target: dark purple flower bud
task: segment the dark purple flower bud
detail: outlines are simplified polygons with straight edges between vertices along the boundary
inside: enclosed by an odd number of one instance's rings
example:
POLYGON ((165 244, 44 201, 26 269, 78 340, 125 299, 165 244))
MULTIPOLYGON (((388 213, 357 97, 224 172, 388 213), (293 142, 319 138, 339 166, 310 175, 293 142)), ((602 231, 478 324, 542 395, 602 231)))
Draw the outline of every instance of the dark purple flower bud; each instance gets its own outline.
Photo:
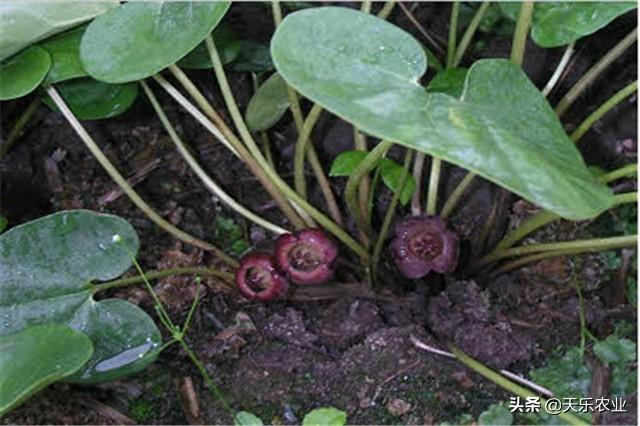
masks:
POLYGON ((416 279, 424 277, 432 270, 439 273, 449 273, 454 271, 457 265, 458 257, 458 236, 453 232, 448 230, 441 218, 433 216, 413 216, 404 219, 396 226, 395 236, 390 245, 391 252, 396 265, 402 274, 408 278, 416 279))
POLYGON ((334 266, 338 253, 338 248, 335 242, 322 231, 317 229, 308 229, 291 234, 285 234, 279 237, 276 243, 275 259, 278 269, 286 275, 288 279, 297 284, 320 284, 326 282, 332 278, 334 273, 334 266))
POLYGON ((288 287, 288 282, 276 269, 272 257, 265 253, 252 253, 247 255, 242 259, 239 267, 236 272, 236 281, 239 291, 247 298, 251 300, 268 301, 282 297, 287 293, 288 287))

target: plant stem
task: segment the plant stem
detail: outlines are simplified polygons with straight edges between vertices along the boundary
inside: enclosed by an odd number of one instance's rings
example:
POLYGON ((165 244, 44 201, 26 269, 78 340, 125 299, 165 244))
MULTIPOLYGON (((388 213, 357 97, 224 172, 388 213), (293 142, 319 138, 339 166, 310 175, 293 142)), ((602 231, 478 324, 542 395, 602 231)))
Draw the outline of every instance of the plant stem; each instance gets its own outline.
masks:
POLYGON ((275 0, 271 2, 272 10, 272 14, 274 21, 274 27, 278 27, 282 21, 283 17, 282 11, 279 0, 275 0))
MULTIPOLYGON (((372 275, 375 281, 377 275, 377 271, 381 252, 388 233, 389 228, 399 201, 402 190, 398 190, 394 194, 386 213, 378 236, 374 247, 371 264, 372 275)), ((412 158, 413 150, 407 149, 404 162, 402 174, 400 180, 399 188, 404 188, 409 174, 409 168, 412 158)))
POLYGON ((176 338, 175 333, 177 329, 171 320, 162 303, 150 283, 142 268, 136 258, 134 253, 122 238, 118 238, 118 242, 129 255, 135 268, 138 272, 147 289, 151 295, 154 301, 156 310, 163 324, 176 338))
MULTIPOLYGON (((371 186, 369 174, 367 173, 362 178, 358 186, 358 199, 359 207, 361 212, 367 212, 368 198, 371 186)), ((353 127, 354 133, 354 146, 355 150, 366 152, 367 150, 367 140, 364 134, 361 134, 355 126, 353 127)), ((367 247, 369 246, 370 242, 368 235, 361 230, 359 234, 360 241, 367 247)), ((369 228, 371 224, 369 215, 364 214, 364 219, 369 228)))
MULTIPOLYGON (((363 215, 368 228, 371 226, 370 217, 367 213, 368 197, 371 185, 370 179, 367 172, 362 178, 358 186, 358 192, 359 208, 363 215)), ((367 145, 367 137, 354 126, 354 146, 355 150, 366 152, 368 150, 367 145)), ((369 248, 370 242, 369 236, 361 229, 358 236, 365 247, 369 248)), ((361 5, 361 11, 368 14, 372 13, 371 12, 372 1, 363 1, 361 5)))
MULTIPOLYGON (((151 77, 161 86, 161 88, 175 100, 197 121, 236 156, 243 159, 242 153, 242 143, 233 135, 225 134, 217 124, 212 123, 197 107, 190 102, 170 83, 160 74, 156 74, 151 77)), ((223 122, 222 118, 218 117, 218 121, 223 122)), ((204 98, 203 94, 199 93, 203 100, 204 98)), ((184 73, 183 77, 189 79, 184 73)), ((176 67, 174 64, 169 67, 176 67)), ((217 114, 214 110, 214 113, 217 117, 217 114)))
POLYGON ((214 245, 197 238, 179 229, 163 218, 150 207, 137 193, 111 163, 88 133, 86 131, 65 103, 53 86, 44 86, 47 92, 65 118, 96 159, 109 175, 137 207, 144 212, 146 216, 162 229, 182 241, 200 248, 206 251, 211 251, 224 262, 233 267, 238 267, 238 262, 214 245))
POLYGON ((476 175, 470 171, 466 174, 446 201, 440 214, 443 219, 447 218, 455 208, 462 197, 475 179, 476 175))
MULTIPOLYGON (((316 105, 315 103, 306 120, 302 121, 302 125, 298 129, 300 136, 300 140, 306 140, 303 144, 306 148, 307 159, 315 176, 330 214, 332 218, 338 225, 343 226, 343 222, 339 206, 331 188, 329 180, 320 162, 318 155, 310 138, 310 135, 317 119, 310 117, 312 112, 316 105)), ((298 98, 293 89, 287 86, 296 102, 299 106, 298 98)), ((300 115, 300 119, 302 119, 301 109, 297 108, 300 115)), ((297 128, 299 120, 295 120, 297 128)), ((295 111, 294 117, 299 114, 295 111)))
POLYGON ((0 159, 2 159, 13 145, 19 138, 25 126, 33 116, 37 110, 40 104, 40 97, 35 97, 29 104, 27 107, 16 121, 13 127, 8 134, 6 139, 2 145, 0 145, 0 159))
POLYGON ((368 256, 366 249, 355 240, 338 225, 312 206, 305 200, 280 177, 275 170, 271 168, 259 149, 251 137, 239 111, 232 92, 230 88, 217 50, 211 36, 207 36, 206 41, 216 76, 227 105, 232 116, 239 126, 241 135, 245 141, 249 150, 270 179, 283 194, 316 220, 321 225, 335 236, 362 258, 367 260, 368 256))
MULTIPOLYGON (((148 272, 144 274, 148 280, 152 280, 159 279, 174 275, 190 274, 203 275, 208 275, 217 277, 227 281, 233 282, 234 278, 234 274, 230 272, 221 271, 217 269, 205 267, 177 267, 179 268, 174 268, 148 272)), ((91 283, 90 286, 93 294, 110 289, 127 286, 144 282, 144 277, 141 275, 130 277, 122 278, 102 283, 91 283)))
MULTIPOLYGON (((289 187, 273 168, 271 168, 253 138, 247 126, 239 109, 225 73, 222 62, 214 42, 212 36, 208 35, 205 40, 214 71, 228 110, 241 138, 249 151, 267 175, 273 184, 284 194, 289 187)), ((308 208, 302 206, 303 202, 307 206, 312 208, 305 199, 296 194, 295 198, 288 195, 289 199, 293 204, 297 211, 302 217, 307 226, 311 227, 315 226, 314 220, 310 217, 308 208)), ((332 226, 337 226, 332 221, 332 226)))
POLYGON ((488 9, 491 3, 492 2, 484 0, 481 5, 474 15, 459 44, 455 53, 455 56, 451 66, 455 67, 459 65, 477 29, 480 24, 485 13, 488 9))
POLYGON ((218 139, 221 135, 233 148, 235 152, 274 200, 282 212, 296 229, 304 228, 305 224, 290 204, 276 187, 239 139, 229 128, 204 96, 178 67, 172 64, 169 68, 194 100, 212 121, 208 119, 176 89, 159 74, 153 76, 157 83, 211 133, 218 139))
POLYGON ((278 235, 289 233, 289 231, 281 227, 266 220, 252 212, 239 203, 222 189, 201 167, 180 138, 154 95, 143 79, 140 83, 145 93, 166 130, 178 151, 187 163, 191 169, 202 182, 207 189, 208 189, 230 208, 239 214, 258 225, 278 235))
POLYGON ((542 252, 551 252, 579 250, 592 251, 599 251, 633 246, 637 245, 637 235, 625 236, 579 240, 565 242, 547 243, 537 243, 508 249, 497 252, 487 256, 480 262, 480 265, 507 257, 523 255, 542 252))
POLYGON ((366 215, 366 219, 367 223, 371 223, 374 202, 375 200, 375 191, 379 182, 381 174, 380 172, 380 168, 376 168, 374 174, 368 196, 367 202, 366 215))
MULTIPOLYGON (((488 256, 492 256, 496 253, 503 251, 511 247, 516 243, 534 231, 551 222, 560 219, 558 215, 549 211, 542 211, 529 218, 523 222, 516 228, 509 233, 499 242, 488 256)), ((622 204, 637 202, 637 192, 630 193, 618 194, 614 196, 614 203, 612 207, 622 204)), ((634 165, 636 170, 638 165, 634 165)), ((618 171, 614 171, 613 173, 618 173, 618 171)), ((627 167, 622 168, 627 170, 627 167)), ((628 168, 632 169, 633 167, 628 168)))
MULTIPOLYGON (((274 162, 269 139, 267 132, 263 130, 258 133, 261 142, 263 146, 264 155, 268 162, 271 167, 275 167, 275 162, 274 162)), ((254 95, 258 91, 260 82, 258 75, 254 72, 251 73, 254 92, 254 95)))
POLYGON ((510 56, 511 61, 518 65, 522 66, 526 45, 527 37, 531 23, 534 4, 532 0, 526 0, 522 2, 515 30, 512 44, 511 57, 510 56))
POLYGON ((488 277, 496 276, 513 270, 530 263, 548 258, 565 256, 568 255, 574 255, 593 252, 591 249, 570 249, 568 250, 560 250, 547 252, 543 252, 521 257, 515 260, 505 263, 495 270, 490 273, 488 277))
POLYGON ((577 278, 574 277, 574 282, 578 298, 579 306, 578 315, 579 313, 580 331, 580 352, 581 356, 584 356, 586 344, 586 334, 585 332, 587 329, 585 314, 584 300, 580 282, 577 278))
POLYGON ((405 5, 401 0, 398 5, 405 15, 409 20, 416 28, 421 35, 425 38, 438 53, 444 54, 444 50, 440 46, 429 34, 405 5))
POLYGON ((424 166, 425 154, 417 151, 416 157, 414 163, 413 172, 413 176, 416 186, 412 197, 411 206, 411 214, 415 216, 420 215, 422 211, 421 200, 421 191, 422 177, 424 166))
POLYGON ((438 158, 432 157, 431 171, 430 175, 428 191, 426 210, 426 215, 436 215, 440 173, 442 161, 438 158))
MULTIPOLYGON (((243 144, 202 93, 181 69, 173 63, 168 68, 173 75, 181 84, 204 113, 216 125, 205 125, 208 120, 202 121, 201 114, 193 112, 197 110, 182 95, 159 74, 154 75, 154 79, 189 112, 209 130, 213 133, 222 133, 235 150, 242 151, 243 144)), ((244 154, 239 156, 244 159, 244 154)))
POLYGON ((195 365, 214 395, 222 404, 225 410, 229 412, 233 419, 234 413, 213 381, 203 365, 185 341, 185 334, 198 299, 200 282, 196 280, 196 294, 192 305, 184 325, 181 329, 174 324, 165 309, 161 301, 154 290, 136 258, 124 241, 120 239, 120 242, 129 254, 135 267, 140 275, 138 276, 145 284, 155 303, 155 307, 161 322, 167 329, 171 333, 173 340, 161 347, 158 352, 160 352, 175 341, 179 342, 190 359, 195 365))
POLYGON ((187 332, 196 309, 198 303, 200 299, 201 283, 201 278, 197 275, 194 281, 196 285, 196 290, 192 304, 183 325, 180 329, 180 333, 183 338, 187 332))
POLYGON ((450 17, 449 36, 448 35, 447 53, 446 68, 450 68, 454 66, 456 49, 457 27, 459 11, 459 1, 453 1, 452 6, 450 17))
POLYGON ((388 141, 381 141, 378 145, 371 150, 356 167, 347 181, 345 189, 345 200, 350 211, 353 215, 359 230, 367 235, 371 234, 370 226, 360 208, 357 192, 361 179, 378 165, 380 159, 382 159, 393 143, 388 141))
POLYGON ((616 93, 592 113, 585 119, 571 135, 570 137, 573 142, 577 143, 584 134, 590 129, 592 125, 624 99, 637 92, 638 82, 636 80, 616 93))
MULTIPOLYGON (((294 160, 294 186, 301 196, 306 199, 306 183, 304 177, 304 159, 306 155, 313 172, 319 185, 329 212, 332 218, 339 226, 343 227, 343 222, 340 210, 326 174, 323 169, 316 151, 310 137, 314 126, 322 110, 315 102, 305 121, 302 112, 299 99, 295 90, 289 85, 285 83, 291 110, 299 136, 296 146, 296 150, 294 160), (318 112, 314 112, 317 108, 318 112)), ((272 8, 275 27, 279 26, 282 20, 282 13, 279 2, 272 2, 272 8)))
MULTIPOLYGON (((309 137, 314 126, 323 110, 319 105, 314 104, 306 118, 298 129, 299 134, 295 149, 294 158, 294 187, 299 194, 306 199, 307 198, 306 183, 304 173, 304 166, 308 145, 309 137)), ((290 102, 292 111, 295 109, 299 118, 303 118, 300 110, 300 106, 294 91, 289 99, 296 98, 296 102, 290 102), (294 109, 294 103, 298 105, 294 109)), ((287 89, 293 91, 289 86, 287 89)))
MULTIPOLYGON (((454 354, 458 361, 459 361, 471 369, 499 386, 512 393, 526 399, 531 397, 540 398, 541 406, 545 406, 547 400, 543 397, 539 397, 527 389, 517 384, 498 373, 494 371, 467 355, 458 348, 452 344, 449 344, 450 352, 454 354)), ((563 412, 556 414, 562 419, 573 425, 587 425, 586 422, 567 412, 563 412)))
POLYGON ((235 413, 226 401, 224 397, 218 388, 215 384, 204 366, 192 350, 184 340, 180 340, 180 344, 185 352, 196 367, 210 389, 214 397, 219 400, 222 404, 225 410, 230 414, 231 418, 234 418, 235 413))
POLYGON ((395 0, 391 0, 386 2, 385 3, 383 7, 380 11, 379 11, 377 16, 381 18, 386 20, 392 11, 395 6, 395 0))
POLYGON ((627 35, 584 74, 582 78, 569 90, 556 106, 555 111, 559 118, 561 117, 590 84, 598 77, 615 61, 625 52, 627 48, 634 44, 637 39, 637 28, 635 28, 627 35))
POLYGON ((564 72, 566 68, 570 61, 571 55, 573 54, 575 42, 571 42, 567 47, 556 69, 552 75, 542 91, 542 93, 546 98, 555 86, 564 72))
POLYGON ((637 174, 638 164, 636 163, 632 163, 607 173, 600 177, 598 180, 603 183, 609 183, 621 178, 637 174))

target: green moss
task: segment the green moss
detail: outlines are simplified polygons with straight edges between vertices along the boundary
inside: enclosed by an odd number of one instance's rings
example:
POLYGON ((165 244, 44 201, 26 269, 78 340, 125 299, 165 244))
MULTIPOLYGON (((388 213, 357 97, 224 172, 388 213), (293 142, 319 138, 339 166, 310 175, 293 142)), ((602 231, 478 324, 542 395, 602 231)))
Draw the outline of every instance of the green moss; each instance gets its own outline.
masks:
POLYGON ((149 423, 149 421, 156 417, 156 413, 155 404, 151 401, 145 398, 139 398, 133 401, 132 401, 129 407, 129 413, 131 417, 139 423, 149 423))

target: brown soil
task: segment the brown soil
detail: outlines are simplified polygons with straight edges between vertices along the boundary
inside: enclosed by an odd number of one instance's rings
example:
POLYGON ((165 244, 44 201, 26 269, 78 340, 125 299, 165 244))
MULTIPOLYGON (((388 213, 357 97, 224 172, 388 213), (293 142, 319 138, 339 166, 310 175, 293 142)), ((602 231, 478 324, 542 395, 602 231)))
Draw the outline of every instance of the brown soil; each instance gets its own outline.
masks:
MULTIPOLYGON (((379 297, 357 297, 350 295, 314 302, 249 303, 214 279, 207 279, 205 293, 187 338, 231 406, 255 413, 268 422, 295 424, 312 408, 330 405, 346 410, 351 424, 421 424, 456 420, 463 414, 479 415, 488 405, 509 399, 506 393, 453 360, 416 349, 409 336, 444 350, 449 341, 488 365, 525 374, 559 346, 579 342, 578 298, 572 284, 576 279, 584 283, 588 326, 598 336, 606 336, 620 317, 636 322, 634 310, 602 300, 600 288, 610 279, 597 255, 573 259, 552 259, 497 278, 429 276, 419 282, 406 282, 396 275, 388 260, 382 260, 387 282, 379 297)), ((2 180, 2 211, 12 226, 61 209, 84 208, 118 214, 133 223, 141 238, 140 261, 145 269, 215 264, 215 259, 164 234, 127 200, 102 170, 60 115, 41 107, 18 144, 0 164, 2 180)), ((52 386, 3 419, 3 424, 121 424, 130 421, 155 424, 230 423, 230 419, 181 350, 175 346, 165 351, 156 363, 142 373, 111 383, 88 387, 60 383, 52 386), (185 380, 193 383, 199 408, 196 414, 184 399, 185 380)), ((232 212, 211 196, 181 160, 142 97, 128 113, 116 119, 83 123, 125 177, 147 170, 136 189, 163 215, 187 231, 206 239, 215 240, 214 217, 221 214, 238 222, 253 245, 271 244, 270 237, 232 212)), ((478 181, 450 223, 463 239, 461 266, 500 238, 507 228, 534 209, 485 181, 478 181), (494 226, 484 233, 483 225, 494 214, 494 226)), ((159 96, 170 117, 216 180, 247 207, 278 223, 287 224, 252 176, 225 150, 165 96, 159 96)), ((583 142, 588 161, 608 169, 635 160, 636 102, 625 102, 596 125, 583 142)), ((630 51, 566 114, 567 128, 573 127, 612 93, 637 76, 635 52, 630 51)), ((551 97, 553 104, 586 69, 634 25, 635 18, 624 17, 596 35, 578 43, 575 64, 551 97)), ((268 11, 262 5, 241 3, 233 6, 230 23, 240 35, 266 42, 272 29, 268 11)), ((324 164, 352 145, 352 129, 326 113, 313 136, 324 164)), ((194 295, 192 277, 174 277, 158 281, 156 288, 176 323, 183 321, 194 295)), ((562 53, 562 49, 547 51, 528 44, 525 67, 534 82, 543 86, 562 53)), ((270 134, 279 169, 288 179, 295 136, 291 120, 287 116, 270 134)), ((444 41, 449 7, 442 3, 418 5, 415 16, 444 41)), ((562 223, 535 234, 533 238, 546 241, 572 238, 585 228, 562 223)), ((129 299, 154 315, 150 297, 141 287, 117 289, 109 295, 129 299)), ((252 86, 248 75, 231 74, 231 82, 242 106, 246 105, 252 86)), ((475 56, 508 57, 509 39, 497 37, 475 56)), ((192 73, 214 105, 223 105, 209 72, 192 73)), ((26 98, 3 110, 3 132, 7 132, 21 109, 30 101, 26 98)), ((462 175, 456 167, 446 167, 444 192, 450 192, 462 175)), ((347 259, 338 274, 342 283, 358 280, 347 259)), ((391 195, 382 189, 375 208, 380 221, 391 195)), ((390 18, 401 27, 418 34, 398 9, 390 18)), ((345 181, 333 178, 334 189, 340 195, 345 181)), ((319 193, 313 190, 311 201, 322 206, 319 193)), ((403 151, 397 149, 390 156, 400 159, 403 151)))

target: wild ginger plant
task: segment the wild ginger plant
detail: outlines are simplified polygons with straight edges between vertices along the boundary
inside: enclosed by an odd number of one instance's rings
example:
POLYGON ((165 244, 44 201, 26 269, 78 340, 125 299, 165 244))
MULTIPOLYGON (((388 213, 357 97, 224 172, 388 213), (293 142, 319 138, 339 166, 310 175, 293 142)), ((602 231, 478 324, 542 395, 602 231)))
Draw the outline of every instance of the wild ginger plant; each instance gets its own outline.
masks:
MULTIPOLYGON (((499 5, 502 12, 516 21, 510 59, 484 58, 464 66, 471 41, 490 5, 484 1, 457 42, 459 2, 453 3, 445 66, 440 65, 436 55, 408 33, 386 20, 395 2, 387 2, 376 17, 371 14, 371 2, 364 2, 361 12, 344 7, 312 7, 283 16, 279 3, 271 4, 276 29, 270 44, 270 57, 276 72, 261 83, 257 74, 258 61, 235 68, 254 71, 255 95, 243 115, 227 77, 228 68, 242 55, 243 44, 222 28, 229 2, 201 2, 107 3, 74 11, 58 9, 37 37, 26 31, 26 13, 16 1, 1 12, 12 18, 8 30, 14 37, 0 44, 0 100, 11 100, 39 90, 0 152, 4 156, 41 101, 59 111, 103 168, 129 198, 154 223, 179 240, 215 254, 228 271, 210 272, 226 279, 233 275, 238 291, 248 299, 266 301, 285 298, 292 284, 321 286, 334 278, 339 259, 354 256, 359 263, 355 270, 367 287, 378 279, 380 257, 390 254, 400 274, 418 280, 429 274, 492 274, 506 272, 542 258, 636 246, 637 235, 514 246, 531 232, 555 220, 587 221, 618 205, 637 202, 637 192, 614 194, 607 184, 636 174, 635 163, 595 177, 575 145, 597 120, 638 89, 635 81, 613 95, 568 136, 559 119, 587 87, 637 40, 635 28, 584 75, 553 109, 546 97, 567 65, 575 41, 598 30, 620 15, 636 7, 634 3, 525 3, 499 5), (212 243, 181 230, 157 213, 134 189, 101 150, 80 121, 123 114, 143 92, 178 152, 205 187, 229 208, 278 237, 273 253, 253 252, 239 260, 212 243), (458 262, 460 237, 446 223, 473 184, 481 177, 543 209, 508 233, 490 252, 483 254, 462 271, 458 262), (250 171, 282 212, 282 223, 273 223, 244 206, 221 187, 199 162, 170 121, 154 92, 163 90, 250 171), (329 176, 349 176, 344 189, 346 209, 342 210, 311 137, 316 122, 324 111, 340 117, 354 127, 354 149, 333 159, 329 176), (541 47, 569 46, 557 69, 541 92, 521 69, 528 35, 541 47), (298 133, 293 162, 293 185, 285 180, 274 162, 267 132, 290 109, 298 133), (210 69, 232 120, 229 124, 188 76, 186 68, 210 69), (447 163, 467 171, 447 200, 440 200, 442 167, 447 163), (378 230, 371 210, 381 181, 394 195, 378 230), (323 205, 310 203, 305 172, 307 162, 322 193, 323 205), (399 220, 389 242, 390 228, 399 207, 411 201, 411 215, 399 220), (402 166, 386 156, 395 145, 406 149, 402 166), (421 189, 426 156, 432 157, 426 193, 421 189), (429 65, 439 72, 425 85, 421 83, 429 65)), ((58 285, 89 301, 93 293, 85 280, 113 278, 131 265, 121 258, 117 270, 75 281, 57 276, 55 281, 33 291, 37 301, 58 285)), ((70 328, 51 331, 77 343, 77 365, 65 372, 80 371, 89 356, 95 357, 99 342, 95 340, 93 356, 78 324, 56 319, 70 328)), ((4 338, 26 332, 25 342, 42 331, 40 321, 17 321, 13 316, 0 335, 4 338)), ((517 394, 527 393, 487 371, 453 347, 458 359, 517 394)), ((158 353, 144 353, 141 359, 123 363, 122 375, 143 368, 158 353)), ((6 279, 0 283, 11 290, 12 303, 26 304, 18 290, 29 283, 6 279)), ((0 264, 2 277, 15 277, 23 261, 15 257, 0 264)), ((139 334, 159 346, 157 328, 137 310, 147 328, 139 334)), ((6 251, 14 250, 10 239, 21 231, 16 228, 0 237, 6 251)), ((37 388, 30 388, 3 407, 8 410, 37 388)), ((64 377, 48 373, 45 384, 64 377)), ((50 15, 49 4, 34 12, 50 15)), ((164 276, 160 271, 148 274, 149 278, 164 276)), ((113 228, 109 234, 126 235, 113 228)))

